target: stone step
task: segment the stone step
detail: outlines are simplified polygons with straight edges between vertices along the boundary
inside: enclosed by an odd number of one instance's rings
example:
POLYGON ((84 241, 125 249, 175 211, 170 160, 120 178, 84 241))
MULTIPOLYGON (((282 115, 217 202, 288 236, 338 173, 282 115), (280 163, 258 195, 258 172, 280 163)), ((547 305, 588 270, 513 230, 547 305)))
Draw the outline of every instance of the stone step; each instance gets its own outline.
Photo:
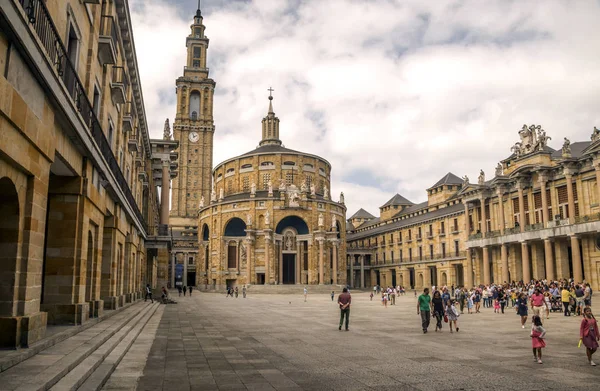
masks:
POLYGON ((50 390, 53 391, 73 391, 79 389, 81 385, 100 369, 109 370, 107 378, 120 361, 158 307, 158 302, 146 307, 146 308, 134 317, 109 339, 57 382, 50 390))
POLYGON ((48 348, 28 359, 23 361, 0 374, 1 390, 17 390, 21 391, 46 390, 56 383, 70 371, 107 341, 134 317, 150 307, 149 303, 135 303, 118 314, 48 348))
MULTIPOLYGON (((337 294, 341 293, 344 286, 340 285, 315 285, 289 284, 280 284, 276 285, 249 285, 247 288, 247 295, 256 294, 294 294, 303 295, 304 288, 307 287, 308 294, 320 294, 331 293, 332 290, 337 294)), ((225 296, 225 289, 219 290, 213 290, 209 285, 208 289, 204 289, 204 287, 199 287, 201 292, 221 293, 225 296)), ((172 291, 170 296, 177 301, 178 295, 177 291, 172 291)), ((242 286, 238 286, 238 291, 239 295, 242 295, 242 286)))

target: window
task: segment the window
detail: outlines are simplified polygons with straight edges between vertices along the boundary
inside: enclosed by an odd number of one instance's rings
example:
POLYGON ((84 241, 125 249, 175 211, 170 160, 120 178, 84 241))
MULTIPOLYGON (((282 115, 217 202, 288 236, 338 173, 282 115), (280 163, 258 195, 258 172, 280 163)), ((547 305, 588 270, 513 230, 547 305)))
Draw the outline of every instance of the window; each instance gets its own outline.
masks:
POLYGON ((412 250, 410 247, 409 252, 409 262, 412 262, 412 250))
POLYGON ((271 182, 271 175, 270 173, 267 173, 263 174, 263 182, 262 186, 263 190, 268 190, 269 185, 268 187, 270 180, 271 182))
POLYGON ((403 258, 403 251, 404 250, 400 249, 399 258, 400 262, 402 262, 403 258))
POLYGON ((264 161, 266 162, 261 162, 261 166, 273 166, 273 163, 269 161, 264 161))
POLYGON ((192 66, 196 68, 199 68, 201 63, 200 61, 201 55, 201 48, 197 46, 196 46, 194 47, 193 48, 193 53, 192 66))
POLYGON ((108 132, 108 142, 112 150, 114 132, 113 128, 112 123, 113 122, 109 121, 108 132))
POLYGON ((419 256, 419 260, 422 260, 422 255, 423 257, 422 252, 422 248, 420 245, 418 248, 419 256))
POLYGON ((245 164, 241 166, 241 169, 247 169, 252 168, 252 164, 245 164))
POLYGON ((434 252, 433 245, 429 245, 429 251, 430 255, 429 253, 431 259, 435 258, 434 257, 434 252))
POLYGON ((233 192, 233 180, 227 180, 227 192, 228 194, 232 194, 233 192))
POLYGON ((311 164, 304 164, 303 169, 306 170, 314 170, 314 166, 311 164))
POLYGON ((295 166, 296 164, 295 162, 291 161, 286 161, 282 164, 284 165, 291 166, 295 166))
POLYGON ((392 250, 390 253, 390 259, 391 263, 393 263, 394 257, 394 253, 392 250))
POLYGON ((453 221, 454 225, 454 231, 457 232, 458 230, 458 219, 456 218, 455 217, 453 221))
POLYGON ((250 191, 249 176, 248 178, 247 176, 242 179, 242 183, 243 191, 246 192, 250 191))
POLYGON ((444 243, 441 244, 442 254, 442 258, 445 258, 446 256, 446 244, 444 243))
POLYGON ((305 178, 307 187, 309 190, 310 192, 310 188, 311 186, 313 181, 313 177, 311 175, 307 175, 305 178))
POLYGON ((193 257, 189 257, 188 260, 188 265, 193 265, 194 263, 194 259, 193 257))
POLYGON ((200 94, 198 91, 194 91, 190 94, 189 103, 189 110, 190 116, 192 120, 196 120, 198 118, 198 114, 200 111, 200 94))
POLYGON ((455 255, 455 256, 459 256, 459 242, 460 241, 456 240, 454 241, 455 255))
POLYGON ((198 119, 198 115, 196 111, 193 111, 191 114, 190 118, 192 119, 190 120, 196 120, 198 119))
POLYGON ((428 236, 431 237, 433 236, 433 225, 431 224, 429 224, 429 232, 428 236))
POLYGON ((230 243, 228 246, 228 268, 236 268, 237 266, 237 247, 234 243, 230 243))
POLYGON ((412 232, 410 228, 408 231, 408 239, 411 240, 412 240, 412 232))
POLYGON ((97 86, 95 84, 94 88, 93 103, 93 111, 97 117, 99 116, 100 108, 100 93, 97 86))
POLYGON ((286 176, 286 185, 288 185, 288 186, 292 184, 293 184, 293 174, 291 173, 287 173, 286 176))
POLYGON ((440 223, 440 234, 444 234, 445 232, 445 222, 443 221, 441 222, 440 223))
POLYGON ((232 173, 236 170, 233 168, 229 168, 231 169, 227 169, 226 173, 232 173))

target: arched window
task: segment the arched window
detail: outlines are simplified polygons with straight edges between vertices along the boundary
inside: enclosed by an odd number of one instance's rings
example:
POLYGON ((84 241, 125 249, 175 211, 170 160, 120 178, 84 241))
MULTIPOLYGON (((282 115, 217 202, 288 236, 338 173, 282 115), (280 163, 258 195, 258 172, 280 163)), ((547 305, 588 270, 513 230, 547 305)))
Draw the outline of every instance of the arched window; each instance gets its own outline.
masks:
POLYGON ((262 161, 261 166, 272 166, 273 164, 273 162, 267 161, 263 162, 262 161))
POLYGON ((291 161, 286 161, 282 164, 290 166, 295 166, 296 164, 295 162, 291 161))
POLYGON ((200 111, 200 94, 198 91, 194 91, 190 94, 189 103, 189 108, 190 118, 194 120, 197 119, 197 116, 200 111))
POLYGON ((240 167, 243 169, 245 169, 252 168, 252 164, 245 164, 240 167))
POLYGON ((233 168, 229 168, 231 169, 227 169, 226 173, 232 173, 236 170, 233 168))

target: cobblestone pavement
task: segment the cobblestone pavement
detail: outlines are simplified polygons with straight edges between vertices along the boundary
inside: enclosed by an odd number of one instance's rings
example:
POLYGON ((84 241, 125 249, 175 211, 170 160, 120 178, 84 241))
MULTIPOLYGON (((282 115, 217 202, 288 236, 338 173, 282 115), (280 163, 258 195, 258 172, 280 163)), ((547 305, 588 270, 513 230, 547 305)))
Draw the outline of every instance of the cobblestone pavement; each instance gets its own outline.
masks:
MULTIPOLYGON (((148 359, 137 385, 137 390, 229 390, 233 389, 272 390, 304 389, 309 390, 480 390, 484 389, 553 390, 597 390, 600 379, 600 367, 588 366, 584 348, 577 348, 580 319, 553 313, 544 323, 548 333, 543 365, 533 362, 528 328, 521 329, 518 316, 512 311, 503 314, 494 314, 492 309, 483 309, 481 314, 463 314, 459 319, 460 332, 450 334, 446 324, 442 332, 434 332, 435 324, 431 325, 429 334, 422 334, 419 317, 416 313, 416 298, 411 295, 398 298, 397 305, 384 308, 379 301, 369 301, 368 293, 354 292, 349 332, 338 331, 339 310, 327 295, 310 295, 305 303, 300 291, 298 295, 250 295, 245 299, 225 298, 225 295, 195 293, 193 297, 178 298, 178 305, 166 305, 157 329, 150 327, 148 333, 155 336, 151 349, 140 349, 139 357, 133 355, 123 362, 148 359)), ((119 382, 110 381, 104 389, 119 389, 119 382)))

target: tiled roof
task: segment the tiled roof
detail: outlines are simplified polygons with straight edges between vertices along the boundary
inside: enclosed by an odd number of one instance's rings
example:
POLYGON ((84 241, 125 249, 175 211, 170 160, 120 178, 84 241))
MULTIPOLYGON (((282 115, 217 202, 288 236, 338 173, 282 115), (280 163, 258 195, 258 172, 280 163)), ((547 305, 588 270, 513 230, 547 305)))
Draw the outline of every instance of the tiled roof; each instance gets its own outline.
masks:
MULTIPOLYGON (((460 204, 456 204, 450 206, 426 213, 380 226, 369 230, 358 232, 349 233, 346 237, 347 241, 350 241, 369 237, 386 232, 393 231, 401 228, 448 215, 464 212, 464 205, 460 204)), ((371 221, 362 225, 365 226, 371 221)), ((362 226, 358 228, 363 228, 362 226)))
POLYGON ((372 219, 376 217, 372 215, 368 212, 362 208, 361 208, 353 215, 348 219, 361 218, 363 218, 372 219))
POLYGON ((283 153, 304 154, 301 152, 297 151, 286 148, 280 145, 272 144, 268 144, 259 147, 240 156, 245 156, 263 153, 283 153))
POLYGON ((432 186, 429 188, 434 188, 443 185, 459 185, 463 184, 463 179, 460 178, 454 174, 450 172, 448 172, 445 176, 438 181, 432 186))
POLYGON ((398 194, 394 196, 388 201, 383 205, 380 207, 384 207, 396 205, 413 205, 413 203, 402 196, 398 194))

